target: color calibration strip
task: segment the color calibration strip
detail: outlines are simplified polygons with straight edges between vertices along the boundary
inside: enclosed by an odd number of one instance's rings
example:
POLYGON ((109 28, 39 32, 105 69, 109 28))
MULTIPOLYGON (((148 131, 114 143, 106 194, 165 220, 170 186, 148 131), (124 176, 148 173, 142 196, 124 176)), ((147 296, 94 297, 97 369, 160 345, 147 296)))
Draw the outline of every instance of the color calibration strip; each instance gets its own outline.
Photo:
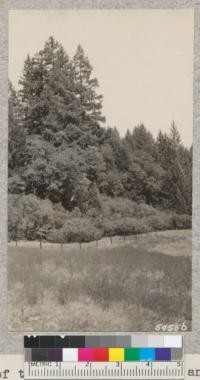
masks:
POLYGON ((119 362, 142 361, 148 362, 157 361, 175 361, 183 359, 183 352, 182 348, 64 348, 66 349, 59 348, 41 349, 35 348, 31 349, 26 347, 25 352, 25 361, 28 362, 119 362))
POLYGON ((25 356, 24 367, 25 380, 76 380, 80 379, 89 380, 139 380, 184 380, 183 340, 182 336, 172 335, 163 336, 159 335, 138 335, 126 336, 56 336, 29 336, 24 337, 25 356))
POLYGON ((146 361, 150 362, 155 361, 178 361, 183 359, 183 340, 182 336, 174 335, 160 336, 162 335, 134 335, 132 336, 67 336, 63 337, 57 336, 43 336, 31 337, 25 336, 24 338, 25 356, 25 361, 31 362, 117 362, 140 361, 146 361))
POLYGON ((153 347, 160 348, 183 348, 183 337, 178 335, 148 335, 136 334, 138 335, 113 336, 109 335, 105 336, 66 336, 49 336, 51 335, 43 336, 24 336, 24 348, 92 348, 131 348, 149 348, 153 347))

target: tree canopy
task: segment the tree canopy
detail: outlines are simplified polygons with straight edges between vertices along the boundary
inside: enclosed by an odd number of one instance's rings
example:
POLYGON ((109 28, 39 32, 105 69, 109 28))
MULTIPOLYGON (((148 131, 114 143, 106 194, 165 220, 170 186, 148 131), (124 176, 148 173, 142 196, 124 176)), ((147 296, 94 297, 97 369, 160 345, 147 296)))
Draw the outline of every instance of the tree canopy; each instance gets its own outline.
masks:
MULTIPOLYGON (((183 214, 191 215, 192 193, 192 150, 183 146, 178 129, 173 120, 168 134, 160 130, 156 139, 143 124, 135 126, 131 131, 127 129, 125 137, 121 138, 116 127, 107 127, 105 123, 106 119, 102 112, 103 97, 99 92, 99 86, 97 78, 93 77, 93 69, 81 45, 78 46, 74 55, 71 60, 61 44, 50 37, 46 42, 43 49, 37 52, 33 57, 27 56, 19 83, 19 91, 15 90, 10 82, 9 87, 9 193, 15 195, 32 196, 45 201, 44 205, 47 210, 50 202, 53 208, 62 206, 65 211, 71 213, 78 209, 79 216, 89 215, 98 218, 103 213, 102 208, 103 198, 130 200, 139 204, 146 204, 157 209, 183 214)), ((46 217, 41 214, 41 221, 46 217)))

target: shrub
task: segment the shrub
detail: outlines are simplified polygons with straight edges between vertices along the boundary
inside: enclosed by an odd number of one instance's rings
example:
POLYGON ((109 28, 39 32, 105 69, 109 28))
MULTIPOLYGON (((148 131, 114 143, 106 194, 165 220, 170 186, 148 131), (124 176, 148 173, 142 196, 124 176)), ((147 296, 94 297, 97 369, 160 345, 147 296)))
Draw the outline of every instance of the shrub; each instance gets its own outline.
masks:
POLYGON ((174 214, 173 217, 173 224, 175 229, 190 229, 192 226, 192 217, 189 215, 185 215, 187 214, 180 215, 174 214))
POLYGON ((89 218, 75 218, 70 220, 69 220, 64 224, 63 229, 66 243, 67 242, 87 242, 95 240, 99 240, 103 235, 103 231, 97 228, 96 228, 92 222, 89 218))
POLYGON ((63 230, 63 229, 55 229, 51 231, 47 234, 47 241, 51 242, 52 243, 58 243, 63 244, 65 241, 65 234, 63 230))
POLYGON ((90 218, 98 218, 101 214, 99 209, 95 208, 89 208, 87 212, 86 211, 86 216, 90 218))
POLYGON ((80 209, 78 207, 74 207, 74 209, 70 212, 69 217, 72 218, 80 218, 82 214, 81 213, 80 209))
POLYGON ((151 227, 153 231, 160 231, 164 230, 173 229, 173 221, 172 216, 167 214, 161 213, 159 214, 161 215, 148 216, 150 217, 146 218, 147 224, 151 227))
POLYGON ((153 216, 159 214, 159 211, 150 205, 144 204, 146 203, 140 203, 142 204, 138 204, 137 209, 137 217, 141 218, 146 217, 153 216))
POLYGON ((128 199, 103 197, 103 213, 95 207, 88 209, 87 214, 81 218, 81 213, 78 207, 74 208, 71 212, 65 210, 61 204, 59 203, 53 205, 48 199, 41 199, 32 194, 26 195, 10 194, 8 204, 9 208, 8 217, 8 236, 9 240, 16 240, 24 238, 30 240, 40 239, 42 238, 52 242, 62 243, 67 242, 87 242, 101 239, 103 235, 107 236, 122 235, 132 235, 150 232, 151 231, 159 231, 173 229, 187 229, 191 228, 192 221, 190 215, 181 215, 164 212, 143 203, 139 205, 128 199))
POLYGON ((129 199, 118 197, 115 198, 103 197, 103 204, 102 209, 103 207, 103 213, 104 217, 109 218, 117 215, 119 217, 133 217, 136 215, 137 209, 137 204, 129 199))
POLYGON ((54 227, 54 218, 52 204, 49 200, 42 200, 38 198, 34 195, 30 194, 30 195, 17 196, 13 196, 9 197, 9 210, 8 214, 9 222, 9 234, 10 238, 15 239, 24 237, 29 240, 34 240, 41 236, 46 237, 46 233, 54 227))
POLYGON ((25 191, 26 185, 23 179, 17 174, 16 174, 11 177, 8 178, 8 189, 9 193, 14 195, 18 194, 22 194, 25 191))
POLYGON ((54 218, 55 228, 58 229, 62 228, 64 224, 68 213, 61 204, 62 203, 56 203, 53 207, 53 214, 54 218))
POLYGON ((9 241, 12 240, 17 240, 19 237, 19 229, 20 231, 20 235, 22 234, 22 230, 21 232, 22 226, 23 214, 23 210, 22 206, 20 202, 20 196, 15 194, 11 194, 13 195, 9 195, 8 200, 8 237, 9 241))
POLYGON ((151 225, 148 223, 147 218, 141 218, 138 222, 137 232, 138 234, 143 233, 147 233, 152 231, 153 230, 151 225))
POLYGON ((119 235, 134 235, 144 233, 152 231, 151 230, 150 226, 146 223, 146 219, 139 220, 135 218, 127 217, 128 218, 112 219, 113 220, 105 219, 104 222, 104 232, 106 236, 119 235))

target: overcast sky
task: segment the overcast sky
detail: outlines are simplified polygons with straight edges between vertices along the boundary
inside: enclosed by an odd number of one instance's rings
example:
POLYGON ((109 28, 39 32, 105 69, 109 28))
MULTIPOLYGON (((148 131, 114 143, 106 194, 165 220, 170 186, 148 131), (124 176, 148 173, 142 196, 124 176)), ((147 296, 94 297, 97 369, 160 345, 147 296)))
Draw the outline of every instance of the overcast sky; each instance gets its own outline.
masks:
POLYGON ((192 142, 193 104, 193 10, 19 10, 10 12, 9 23, 9 77, 16 87, 23 68, 23 63, 28 53, 32 55, 43 47, 45 41, 51 34, 61 43, 71 58, 78 44, 82 45, 94 69, 93 73, 98 78, 100 86, 99 92, 104 95, 103 112, 106 117, 106 125, 117 127, 122 137, 128 128, 132 130, 134 126, 143 122, 155 137, 159 129, 167 132, 173 118, 181 133, 183 143, 189 147, 192 142))

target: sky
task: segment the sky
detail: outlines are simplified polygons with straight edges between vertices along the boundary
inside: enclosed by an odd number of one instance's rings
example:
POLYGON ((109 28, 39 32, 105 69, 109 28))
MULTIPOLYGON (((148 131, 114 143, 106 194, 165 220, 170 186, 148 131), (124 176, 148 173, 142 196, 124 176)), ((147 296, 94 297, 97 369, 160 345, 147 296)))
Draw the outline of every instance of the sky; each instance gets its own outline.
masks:
POLYGON ((193 10, 183 9, 157 10, 60 10, 11 10, 9 17, 9 77, 16 88, 23 69, 24 61, 28 53, 32 56, 43 47, 46 40, 51 35, 62 44, 70 57, 74 55, 77 45, 81 44, 93 67, 93 76, 97 77, 100 85, 99 92, 104 96, 103 107, 103 113, 106 118, 106 126, 116 126, 121 136, 125 135, 127 129, 132 130, 136 125, 143 123, 152 133, 155 138, 160 128, 164 132, 168 132, 172 121, 175 120, 182 138, 182 142, 188 147, 192 144, 193 128, 193 41, 194 37, 193 10))

